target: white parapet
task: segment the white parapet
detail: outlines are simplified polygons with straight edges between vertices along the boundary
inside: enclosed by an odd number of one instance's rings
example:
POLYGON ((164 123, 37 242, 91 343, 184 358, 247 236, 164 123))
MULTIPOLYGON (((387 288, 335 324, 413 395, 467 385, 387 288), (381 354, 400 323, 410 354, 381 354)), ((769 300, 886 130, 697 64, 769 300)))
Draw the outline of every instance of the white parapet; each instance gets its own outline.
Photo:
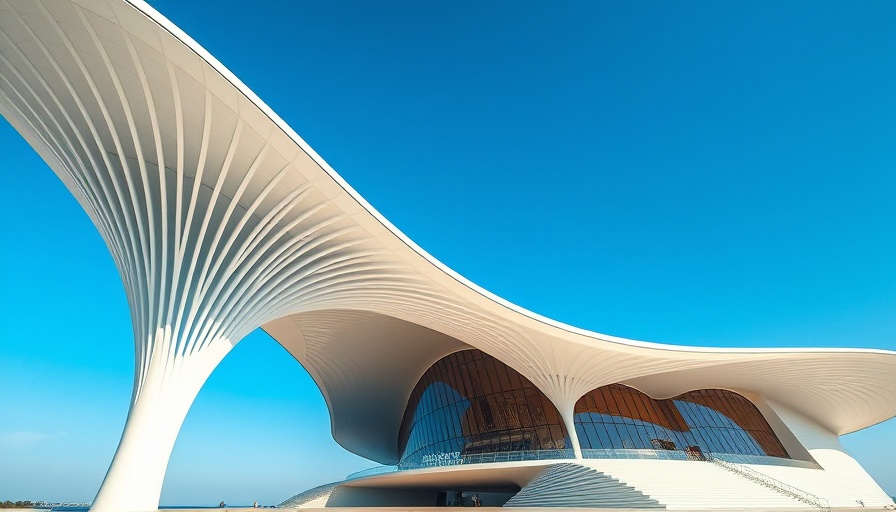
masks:
POLYGON ((751 466, 756 470, 798 488, 826 499, 832 507, 849 507, 864 506, 881 507, 894 504, 892 500, 856 460, 847 453, 838 436, 804 416, 781 404, 768 400, 769 405, 784 422, 820 466, 821 470, 804 470, 797 468, 774 466, 751 466))

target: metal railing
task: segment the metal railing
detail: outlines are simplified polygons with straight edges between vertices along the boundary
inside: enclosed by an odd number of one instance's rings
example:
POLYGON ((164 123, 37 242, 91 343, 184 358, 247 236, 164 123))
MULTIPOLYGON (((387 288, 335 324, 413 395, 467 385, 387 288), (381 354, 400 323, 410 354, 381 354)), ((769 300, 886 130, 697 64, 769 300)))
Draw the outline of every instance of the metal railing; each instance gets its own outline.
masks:
POLYGON ((681 450, 665 450, 643 449, 619 449, 607 448, 605 449, 583 449, 582 454, 583 458, 590 459, 638 459, 661 460, 689 460, 687 454, 681 450))
POLYGON ((346 481, 355 479, 384 474, 395 472, 400 469, 396 466, 376 466, 355 472, 345 477, 346 481))
MULTIPOLYGON (((377 466, 353 473, 345 478, 349 480, 404 470, 469 464, 558 459, 575 459, 574 451, 570 449, 518 451, 471 454, 441 457, 431 457, 427 460, 416 459, 403 461, 397 466, 377 466)), ((582 449, 582 457, 588 459, 633 459, 656 460, 695 460, 682 450, 628 449, 582 449)), ((775 457, 720 453, 714 453, 713 457, 721 461, 740 464, 771 465, 817 469, 821 468, 814 462, 775 457)))
POLYGON ((344 480, 351 480, 384 474, 400 471, 425 468, 486 463, 562 459, 575 459, 574 451, 570 449, 556 449, 554 450, 540 450, 503 452, 472 454, 454 457, 431 457, 427 461, 417 460, 406 460, 395 466, 377 466, 349 474, 344 480))
POLYGON ((435 467, 487 463, 561 459, 574 459, 575 455, 573 449, 555 449, 553 450, 542 450, 516 451, 470 454, 466 454, 457 457, 431 458, 427 461, 417 460, 405 460, 398 464, 398 470, 404 470, 435 467))
POLYGON ((713 453, 714 458, 733 463, 742 464, 784 466, 811 469, 823 469, 817 462, 777 457, 740 454, 718 453, 713 453))
MULTIPOLYGON (((608 449, 582 449, 583 458, 590 459, 637 459, 660 460, 700 460, 698 456, 690 456, 683 450, 630 449, 608 449)), ((815 469, 822 469, 816 462, 785 458, 768 456, 722 453, 713 453, 715 458, 729 462, 741 464, 769 465, 815 469)))
POLYGON ((707 461, 753 482, 769 488, 781 494, 818 508, 824 512, 830 512, 830 507, 829 502, 825 499, 792 486, 745 466, 723 460, 716 457, 709 453, 704 453, 704 456, 707 461))

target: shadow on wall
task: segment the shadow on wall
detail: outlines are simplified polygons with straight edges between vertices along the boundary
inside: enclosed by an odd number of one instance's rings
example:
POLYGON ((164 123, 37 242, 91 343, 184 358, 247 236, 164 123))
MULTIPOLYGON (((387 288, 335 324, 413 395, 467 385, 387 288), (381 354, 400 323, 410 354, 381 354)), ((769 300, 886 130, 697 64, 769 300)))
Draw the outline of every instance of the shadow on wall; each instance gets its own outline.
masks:
POLYGON ((489 489, 483 492, 472 490, 459 490, 439 488, 366 488, 346 486, 339 486, 332 493, 326 505, 328 507, 416 507, 457 506, 459 501, 460 506, 472 506, 476 497, 480 502, 480 506, 489 507, 501 507, 515 495, 519 492, 519 488, 509 489, 489 489))

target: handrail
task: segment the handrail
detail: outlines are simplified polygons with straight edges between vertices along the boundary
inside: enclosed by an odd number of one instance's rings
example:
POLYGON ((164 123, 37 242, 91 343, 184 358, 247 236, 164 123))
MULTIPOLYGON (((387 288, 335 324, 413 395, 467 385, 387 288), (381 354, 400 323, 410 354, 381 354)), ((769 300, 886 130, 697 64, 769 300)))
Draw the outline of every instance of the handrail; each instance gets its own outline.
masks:
POLYGON ((498 452, 493 452, 450 457, 431 457, 427 462, 406 460, 395 466, 376 466, 352 473, 345 478, 346 481, 372 476, 413 469, 470 464, 538 460, 561 459, 571 459, 575 457, 572 449, 555 449, 553 450, 541 450, 498 452))
POLYGON ((823 469, 817 462, 795 459, 767 456, 724 453, 714 452, 713 456, 718 459, 731 463, 754 465, 765 465, 795 467, 800 468, 819 470, 823 469))
POLYGON ((760 472, 748 467, 723 460, 713 456, 711 453, 703 452, 705 460, 714 464, 751 481, 767 487, 783 495, 788 496, 818 508, 824 512, 831 512, 829 502, 825 499, 817 496, 780 481, 760 472))
POLYGON ((390 466, 383 465, 379 466, 376 466, 352 473, 345 477, 345 481, 371 476, 395 472, 400 469, 396 466, 390 466))
POLYGON ((486 463, 563 459, 574 459, 575 455, 572 449, 551 449, 549 450, 540 450, 493 452, 469 454, 462 454, 458 452, 439 454, 435 456, 426 456, 422 458, 415 457, 401 461, 398 466, 398 470, 405 470, 434 467, 486 463))
MULTIPOLYGON (((583 458, 588 459, 639 459, 662 460, 701 460, 697 454, 689 454, 683 450, 671 450, 616 448, 602 448, 598 449, 582 449, 583 458)), ((822 469, 816 462, 777 457, 727 453, 714 453, 716 458, 732 463, 762 465, 768 465, 794 467, 812 469, 822 469)))

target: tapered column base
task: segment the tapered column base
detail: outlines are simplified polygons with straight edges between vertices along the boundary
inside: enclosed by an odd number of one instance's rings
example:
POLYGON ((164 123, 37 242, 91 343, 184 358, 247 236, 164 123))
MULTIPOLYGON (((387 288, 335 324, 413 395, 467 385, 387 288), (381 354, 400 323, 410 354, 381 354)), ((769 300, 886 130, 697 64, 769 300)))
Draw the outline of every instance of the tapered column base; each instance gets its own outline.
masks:
POLYGON ((202 386, 212 371, 233 346, 225 341, 212 344, 198 353, 174 358, 158 354, 152 356, 150 367, 143 381, 138 384, 121 440, 110 467, 91 508, 91 512, 148 512, 157 510, 168 462, 179 431, 189 409, 202 386))

